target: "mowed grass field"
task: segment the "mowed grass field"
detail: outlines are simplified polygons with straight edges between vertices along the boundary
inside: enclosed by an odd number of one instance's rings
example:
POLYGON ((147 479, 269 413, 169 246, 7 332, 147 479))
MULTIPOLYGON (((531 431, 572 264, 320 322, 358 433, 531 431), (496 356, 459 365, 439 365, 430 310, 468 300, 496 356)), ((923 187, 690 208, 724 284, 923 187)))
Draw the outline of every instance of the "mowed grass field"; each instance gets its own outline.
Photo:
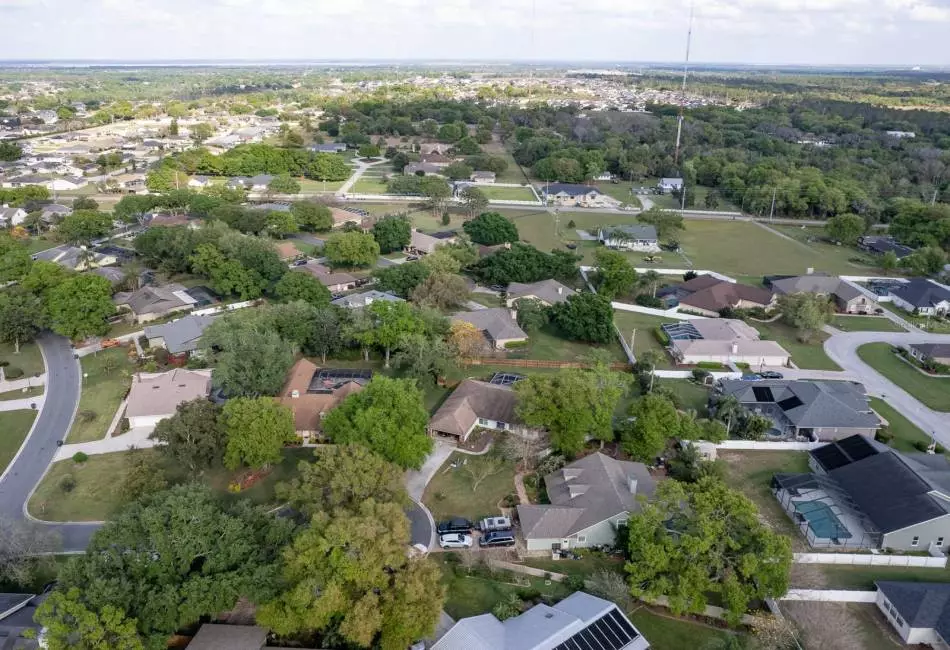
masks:
POLYGON ((17 410, 13 411, 0 412, 0 474, 4 471, 17 453, 30 430, 38 412, 31 410, 17 410))
POLYGON ((886 332, 901 332, 905 331, 903 327, 885 317, 863 316, 856 316, 836 315, 830 325, 845 332, 873 331, 886 332))
POLYGON ((891 351, 891 346, 886 343, 869 343, 858 348, 858 356, 866 363, 932 409, 943 412, 950 412, 950 378, 928 377, 909 363, 904 361, 891 351))
POLYGON ((537 197, 531 189, 527 187, 501 187, 489 185, 479 185, 478 188, 489 200, 509 200, 532 201, 538 201, 537 197))

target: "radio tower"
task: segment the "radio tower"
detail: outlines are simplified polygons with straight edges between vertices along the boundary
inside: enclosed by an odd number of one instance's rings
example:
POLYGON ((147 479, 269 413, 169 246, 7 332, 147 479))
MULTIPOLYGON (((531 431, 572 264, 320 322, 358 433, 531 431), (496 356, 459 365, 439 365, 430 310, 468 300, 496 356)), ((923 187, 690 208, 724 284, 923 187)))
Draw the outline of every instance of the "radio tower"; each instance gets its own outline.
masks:
POLYGON ((681 91, 680 108, 678 118, 677 131, 674 156, 674 164, 678 164, 684 115, 685 94, 686 90, 690 52, 691 40, 694 12, 694 6, 691 2, 690 9, 687 40, 681 91))

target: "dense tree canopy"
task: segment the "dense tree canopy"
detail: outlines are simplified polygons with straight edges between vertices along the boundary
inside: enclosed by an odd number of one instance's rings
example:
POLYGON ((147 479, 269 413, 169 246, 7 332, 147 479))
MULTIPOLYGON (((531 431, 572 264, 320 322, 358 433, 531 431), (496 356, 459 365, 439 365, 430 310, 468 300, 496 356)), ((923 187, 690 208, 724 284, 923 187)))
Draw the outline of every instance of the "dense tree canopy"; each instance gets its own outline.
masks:
POLYGON ((355 231, 332 234, 327 240, 323 252, 331 266, 369 266, 375 263, 380 253, 380 247, 372 234, 355 231))
POLYGON ((616 334, 613 323, 613 309, 609 300, 601 295, 586 293, 577 293, 569 296, 566 302, 555 305, 549 309, 551 320, 568 338, 594 343, 606 343, 615 338, 616 334))
POLYGON ((102 335, 108 331, 107 318, 115 313, 115 306, 112 301, 112 285, 106 278, 97 275, 80 274, 68 277, 48 290, 46 302, 51 327, 56 332, 72 339, 79 339, 92 335, 102 335))
POLYGON ((212 380, 215 386, 220 387, 226 395, 233 397, 256 397, 266 395, 277 395, 284 383, 286 374, 293 362, 294 345, 274 330, 272 321, 260 318, 251 309, 244 312, 235 312, 218 319, 207 328, 201 339, 202 348, 216 364, 212 380))
POLYGON ((427 434, 428 412, 424 406, 422 392, 412 380, 402 380, 376 375, 363 390, 348 397, 338 406, 327 413, 323 421, 323 429, 326 436, 336 444, 354 443, 364 445, 387 460, 404 468, 418 468, 432 449, 432 441, 427 434))
POLYGON ((517 242, 519 238, 518 230, 514 223, 499 213, 495 212, 485 212, 463 224, 463 228, 474 243, 485 245, 495 245, 507 242, 517 242))
POLYGON ((373 272, 376 279, 376 288, 382 291, 388 291, 407 299, 414 289, 421 284, 428 276, 430 272, 428 267, 420 262, 415 261, 378 269, 373 272))
POLYGON ((497 284, 506 285, 512 282, 529 283, 551 278, 567 281, 573 280, 577 275, 577 264, 580 258, 572 253, 556 250, 549 253, 544 253, 529 245, 515 242, 509 249, 503 249, 483 258, 473 265, 472 270, 478 279, 487 284, 497 284))
POLYGON ((234 398, 227 401, 221 413, 222 424, 226 437, 226 444, 224 456, 224 466, 233 470, 243 465, 256 469, 267 467, 280 461, 282 447, 297 440, 292 410, 267 397, 258 398, 234 398))
POLYGON ((409 245, 411 237, 411 223, 409 217, 405 215, 387 215, 373 224, 372 234, 379 246, 379 251, 384 254, 401 250, 409 245))
POLYGON ((219 462, 223 455, 225 444, 225 433, 220 421, 220 407, 206 399, 202 398, 179 404, 174 415, 159 422, 150 437, 158 441, 157 449, 195 474, 219 462))

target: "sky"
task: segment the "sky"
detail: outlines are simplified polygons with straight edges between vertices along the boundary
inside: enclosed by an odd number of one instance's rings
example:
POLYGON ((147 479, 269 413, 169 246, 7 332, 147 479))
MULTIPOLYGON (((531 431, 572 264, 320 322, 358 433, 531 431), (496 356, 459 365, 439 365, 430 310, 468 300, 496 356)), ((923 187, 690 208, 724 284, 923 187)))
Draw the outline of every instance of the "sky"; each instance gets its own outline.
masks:
MULTIPOLYGON (((0 59, 108 59, 129 60, 234 59, 257 60, 303 59, 318 60, 400 59, 452 61, 473 60, 641 61, 682 61, 691 0, 0 0, 0 59)), ((843 65, 950 65, 950 0, 692 0, 696 5, 691 59, 696 62, 843 65)))

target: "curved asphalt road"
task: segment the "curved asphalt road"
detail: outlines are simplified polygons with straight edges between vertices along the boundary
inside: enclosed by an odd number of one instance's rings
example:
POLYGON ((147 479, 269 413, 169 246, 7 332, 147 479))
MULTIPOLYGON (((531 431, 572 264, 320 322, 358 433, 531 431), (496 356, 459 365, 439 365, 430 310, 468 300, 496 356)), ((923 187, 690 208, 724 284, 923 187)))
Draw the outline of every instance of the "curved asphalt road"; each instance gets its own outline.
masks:
POLYGON ((85 550, 92 534, 102 525, 97 523, 84 523, 68 524, 39 522, 27 514, 26 507, 29 497, 48 469, 57 450, 56 441, 65 439, 73 420, 80 392, 80 367, 67 338, 51 334, 46 334, 37 341, 43 353, 46 370, 46 398, 31 432, 0 482, 0 517, 12 520, 26 520, 58 534, 62 541, 62 551, 77 552, 85 550))

